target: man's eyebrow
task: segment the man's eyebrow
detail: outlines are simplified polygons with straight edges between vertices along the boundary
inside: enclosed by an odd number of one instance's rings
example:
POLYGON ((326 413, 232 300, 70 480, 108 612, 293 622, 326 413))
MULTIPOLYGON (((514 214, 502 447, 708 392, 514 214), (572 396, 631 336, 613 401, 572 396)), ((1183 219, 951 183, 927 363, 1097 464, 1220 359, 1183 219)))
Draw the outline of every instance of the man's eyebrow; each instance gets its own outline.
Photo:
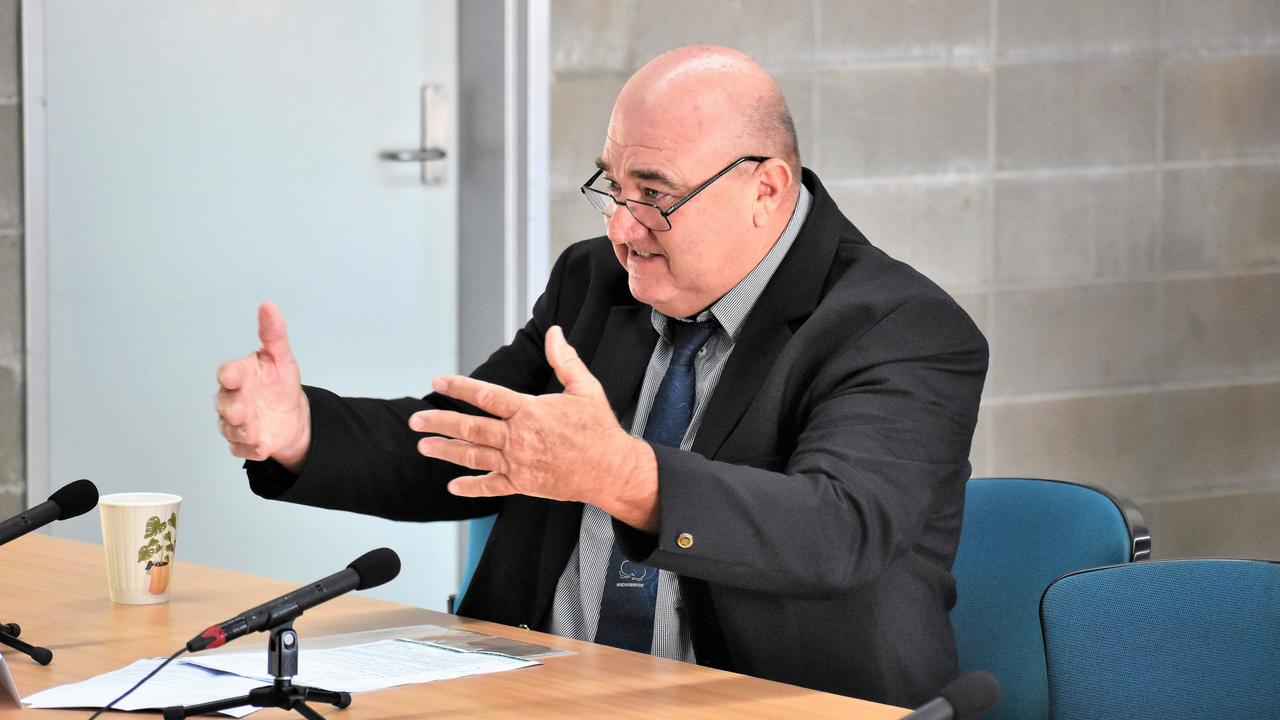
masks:
POLYGON ((668 177, 660 171, 648 169, 636 169, 629 174, 638 179, 661 183, 671 188, 676 188, 680 187, 676 182, 668 177))
MULTIPOLYGON (((672 179, 660 171, 651 169, 638 169, 630 172, 629 175, 637 179, 660 183, 672 188, 680 188, 681 186, 672 179)), ((606 173, 610 173, 610 168, 607 162, 601 157, 595 160, 595 164, 596 168, 606 173)))

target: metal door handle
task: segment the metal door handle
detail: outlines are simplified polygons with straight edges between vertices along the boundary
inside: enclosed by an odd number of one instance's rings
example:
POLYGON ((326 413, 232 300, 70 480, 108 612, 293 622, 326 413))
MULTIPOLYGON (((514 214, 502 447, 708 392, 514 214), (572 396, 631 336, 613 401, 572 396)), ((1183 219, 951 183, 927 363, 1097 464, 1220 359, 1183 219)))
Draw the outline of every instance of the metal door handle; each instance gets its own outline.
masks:
POLYGON ((446 153, 443 149, 437 148, 428 148, 417 150, 395 150, 383 151, 379 153, 379 157, 384 160, 396 162, 419 162, 441 160, 446 157, 446 153))
POLYGON ((447 165, 445 148, 448 144, 448 134, 449 128, 443 88, 437 85, 428 85, 421 88, 421 120, 420 143, 419 148, 388 150, 379 152, 379 159, 394 162, 421 162, 421 182, 425 185, 440 185, 445 183, 445 172, 447 165))

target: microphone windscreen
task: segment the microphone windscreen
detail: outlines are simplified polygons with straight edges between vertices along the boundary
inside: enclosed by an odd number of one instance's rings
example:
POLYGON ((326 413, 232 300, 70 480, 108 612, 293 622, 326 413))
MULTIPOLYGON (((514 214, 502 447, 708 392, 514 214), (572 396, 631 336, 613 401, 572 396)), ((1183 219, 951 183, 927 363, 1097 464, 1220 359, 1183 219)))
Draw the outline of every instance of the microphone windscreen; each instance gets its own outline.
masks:
POLYGON ((64 520, 87 513, 97 505, 99 498, 99 494, 95 484, 86 479, 80 479, 68 484, 56 491, 48 499, 57 504, 60 509, 59 520, 64 520))
POLYGON ((984 671, 974 671, 959 677, 941 691, 940 695, 950 703, 954 711, 954 720, 972 720, 991 709, 998 702, 1000 694, 999 684, 992 675, 984 671))
POLYGON ((400 558, 394 551, 388 548, 379 548, 366 553, 350 563, 347 567, 355 571, 360 579, 356 589, 361 590, 379 586, 388 582, 397 576, 401 568, 400 558))

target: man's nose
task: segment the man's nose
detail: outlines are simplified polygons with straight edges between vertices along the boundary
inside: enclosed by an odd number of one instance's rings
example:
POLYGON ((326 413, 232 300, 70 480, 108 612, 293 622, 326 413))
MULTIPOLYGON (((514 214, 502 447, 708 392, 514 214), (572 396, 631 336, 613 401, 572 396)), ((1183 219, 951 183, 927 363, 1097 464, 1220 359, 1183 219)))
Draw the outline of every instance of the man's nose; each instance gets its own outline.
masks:
POLYGON ((606 224, 608 237, 615 242, 623 243, 642 238, 650 231, 637 220, 626 206, 620 204, 608 219, 606 224))

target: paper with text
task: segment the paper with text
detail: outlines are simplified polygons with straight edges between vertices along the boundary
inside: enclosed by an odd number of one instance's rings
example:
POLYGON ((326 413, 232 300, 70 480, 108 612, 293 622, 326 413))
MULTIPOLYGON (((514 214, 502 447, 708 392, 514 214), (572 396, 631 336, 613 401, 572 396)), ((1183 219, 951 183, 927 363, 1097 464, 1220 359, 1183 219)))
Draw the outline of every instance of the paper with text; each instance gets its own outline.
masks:
MULTIPOLYGON (((298 676, 294 678, 294 683, 338 691, 357 692, 423 682, 497 672, 539 665, 536 661, 483 652, 463 652, 416 640, 394 639, 339 648, 300 651, 298 676)), ((182 662, 267 681, 265 652, 229 653, 205 657, 184 658, 182 662)))
MULTIPOLYGON (((463 652, 416 640, 391 639, 351 646, 299 651, 299 673, 292 681, 299 685, 353 693, 418 683, 505 671, 540 665, 535 661, 486 652, 463 652)), ((245 695, 253 688, 271 684, 265 649, 241 653, 225 653, 177 659, 115 707, 122 710, 154 709, 177 705, 189 705, 245 695)), ((77 683, 51 688, 23 699, 30 708, 101 707, 121 694, 163 661, 158 658, 138 661, 124 668, 77 683)), ((240 718, 254 711, 253 707, 240 707, 222 713, 240 718)))

